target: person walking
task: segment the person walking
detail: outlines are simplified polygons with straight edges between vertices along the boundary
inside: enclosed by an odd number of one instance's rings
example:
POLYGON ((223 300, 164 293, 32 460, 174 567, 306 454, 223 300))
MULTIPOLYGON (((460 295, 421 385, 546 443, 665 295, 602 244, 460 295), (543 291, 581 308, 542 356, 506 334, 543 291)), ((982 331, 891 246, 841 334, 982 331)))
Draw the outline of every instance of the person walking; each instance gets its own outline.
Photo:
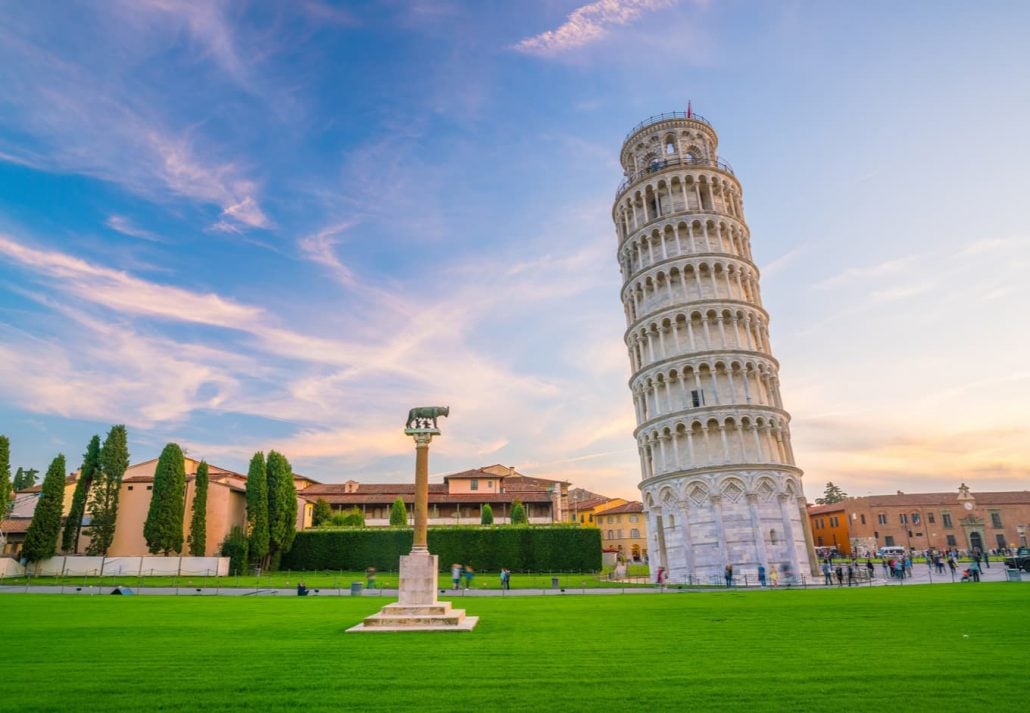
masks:
POLYGON ((376 582, 376 577, 377 571, 375 566, 369 566, 366 570, 366 589, 374 589, 376 582))
POLYGON ((766 587, 766 569, 764 565, 760 564, 758 567, 758 579, 761 587, 766 587))
POLYGON ((465 588, 467 590, 471 588, 472 582, 474 575, 474 568, 470 565, 465 565, 463 569, 464 576, 466 584, 465 588))
POLYGON ((453 563, 451 567, 451 576, 453 584, 453 589, 458 590, 460 584, 462 576, 462 565, 457 563, 453 563))
POLYGON ((983 562, 986 567, 986 568, 990 568, 989 556, 988 551, 984 551, 983 554, 983 562))
POLYGON ((892 564, 888 562, 887 558, 881 558, 881 564, 884 571, 884 576, 886 577, 892 575, 892 564))
POLYGON ((822 571, 824 575, 824 585, 828 586, 832 586, 831 568, 828 560, 824 560, 822 567, 822 571))
POLYGON ((849 587, 854 585, 854 567, 851 563, 847 567, 847 581, 849 587))
POLYGON ((728 588, 733 586, 733 568, 731 564, 727 564, 725 567, 725 573, 724 573, 726 585, 728 588))
POLYGON ((871 583, 874 574, 875 568, 870 558, 867 557, 866 566, 868 573, 868 577, 871 583))
POLYGON ((971 578, 973 582, 980 582, 980 565, 978 561, 974 560, 970 565, 968 569, 971 578))
POLYGON ((501 586, 502 590, 510 590, 510 570, 507 568, 502 568, 500 575, 501 586))
POLYGON ((770 577, 771 583, 774 588, 778 585, 778 580, 779 576, 778 574, 778 570, 775 564, 771 566, 770 573, 770 577))
POLYGON ((844 576, 842 567, 838 565, 835 569, 836 578, 838 582, 838 586, 843 586, 843 582, 844 576))

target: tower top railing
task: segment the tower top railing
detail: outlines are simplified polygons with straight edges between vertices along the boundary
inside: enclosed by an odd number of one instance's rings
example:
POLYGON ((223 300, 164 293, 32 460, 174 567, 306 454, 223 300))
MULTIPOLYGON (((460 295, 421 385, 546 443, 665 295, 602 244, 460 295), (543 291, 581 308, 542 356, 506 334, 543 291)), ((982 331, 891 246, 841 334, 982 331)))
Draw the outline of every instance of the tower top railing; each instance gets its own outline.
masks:
POLYGON ((691 111, 692 112, 669 112, 651 116, 638 124, 629 131, 624 139, 624 141, 642 129, 652 124, 671 119, 688 119, 695 120, 709 127, 715 129, 709 121, 702 116, 691 111))
POLYGON ((715 168, 735 176, 732 167, 726 161, 691 157, 672 157, 665 159, 652 161, 648 166, 629 175, 620 183, 615 195, 617 200, 630 184, 645 175, 652 174, 669 167, 678 166, 703 167, 715 168))

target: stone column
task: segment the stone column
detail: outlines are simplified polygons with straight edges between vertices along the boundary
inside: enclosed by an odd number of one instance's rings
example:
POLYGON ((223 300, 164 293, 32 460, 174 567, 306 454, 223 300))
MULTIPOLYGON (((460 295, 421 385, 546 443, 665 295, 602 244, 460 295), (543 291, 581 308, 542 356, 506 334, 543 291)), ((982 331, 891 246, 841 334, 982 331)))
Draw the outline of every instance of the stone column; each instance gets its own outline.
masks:
POLYGON ((427 433, 414 434, 416 446, 416 460, 414 514, 414 532, 412 553, 428 553, 427 527, 428 517, 428 453, 432 435, 427 433))
POLYGON ((791 497, 786 494, 779 495, 783 528, 785 542, 788 548, 788 554, 793 574, 800 575, 796 544, 794 536, 789 507, 788 502, 791 497))
POLYGON ((768 566, 768 558, 766 552, 764 541, 764 535, 758 511, 758 496, 755 494, 747 494, 747 499, 756 550, 756 555, 758 559, 758 564, 768 566))

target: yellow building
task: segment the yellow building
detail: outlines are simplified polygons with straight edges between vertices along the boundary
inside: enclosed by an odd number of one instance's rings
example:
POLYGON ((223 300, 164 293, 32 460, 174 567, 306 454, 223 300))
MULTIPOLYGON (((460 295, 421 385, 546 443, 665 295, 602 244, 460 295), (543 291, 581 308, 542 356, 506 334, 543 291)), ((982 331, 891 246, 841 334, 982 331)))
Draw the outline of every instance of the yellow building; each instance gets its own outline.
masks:
POLYGON ((601 531, 602 546, 605 551, 617 553, 622 559, 632 562, 647 562, 647 520, 643 511, 643 504, 638 501, 615 503, 617 499, 613 499, 610 503, 599 507, 593 514, 594 523, 601 531))

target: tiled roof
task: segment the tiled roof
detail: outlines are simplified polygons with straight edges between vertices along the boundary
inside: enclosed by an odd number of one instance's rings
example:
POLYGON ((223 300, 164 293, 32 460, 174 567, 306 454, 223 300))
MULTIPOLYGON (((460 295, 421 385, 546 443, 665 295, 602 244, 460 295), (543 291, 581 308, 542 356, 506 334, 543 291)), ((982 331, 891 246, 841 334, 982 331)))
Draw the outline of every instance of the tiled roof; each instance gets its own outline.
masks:
MULTIPOLYGON (((845 502, 852 507, 879 507, 928 505, 937 506, 961 506, 957 492, 935 493, 878 495, 850 498, 845 502)), ((1022 491, 990 492, 970 492, 977 506, 1030 503, 1030 491, 1022 491)))
MULTIPOLYGON (((434 490, 431 485, 428 500, 430 504, 443 504, 466 503, 472 504, 487 503, 510 503, 517 499, 525 503, 550 503, 550 496, 545 492, 531 493, 472 493, 448 494, 445 489, 434 490)), ((364 491, 354 493, 330 492, 311 493, 309 489, 299 492, 301 496, 311 501, 321 498, 334 505, 389 505, 399 496, 407 503, 412 503, 414 499, 413 487, 408 492, 401 492, 394 490, 372 493, 364 491)))
POLYGON ((570 501, 569 506, 570 510, 590 510, 609 501, 610 498, 599 496, 594 498, 583 500, 570 501))
POLYGON ((2 525, 0 527, 5 534, 14 534, 27 532, 33 518, 14 518, 2 521, 2 525))
POLYGON ((844 511, 846 506, 845 502, 820 505, 815 505, 809 506, 808 510, 809 514, 816 515, 832 512, 840 512, 844 511))
POLYGON ((473 469, 443 476, 445 482, 452 479, 480 479, 503 480, 507 483, 508 476, 499 475, 485 471, 482 469, 473 469))
POLYGON ((643 513, 643 504, 639 501, 632 501, 625 504, 621 505, 606 510, 601 514, 605 515, 629 513, 643 513))

